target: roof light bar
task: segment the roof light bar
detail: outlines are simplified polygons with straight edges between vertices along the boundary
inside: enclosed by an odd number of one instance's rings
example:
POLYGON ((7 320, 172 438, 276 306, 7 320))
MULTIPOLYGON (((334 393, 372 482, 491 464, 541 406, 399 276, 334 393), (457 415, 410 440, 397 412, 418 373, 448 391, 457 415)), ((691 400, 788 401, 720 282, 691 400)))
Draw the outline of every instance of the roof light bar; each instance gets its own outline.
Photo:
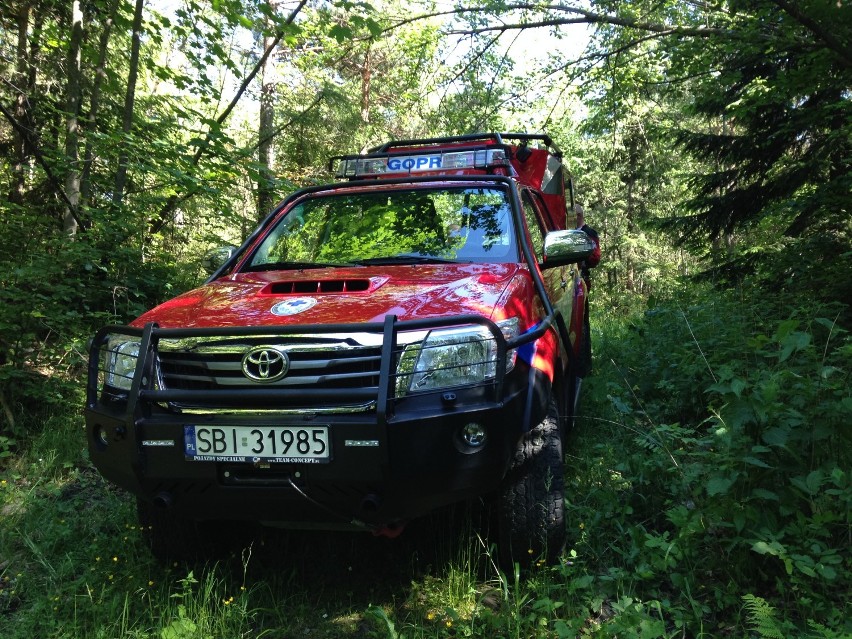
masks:
POLYGON ((420 172, 468 169, 487 169, 500 166, 509 166, 509 160, 505 149, 501 148, 458 151, 443 151, 405 155, 390 155, 377 157, 355 156, 337 158, 339 162, 335 176, 339 178, 352 178, 362 176, 368 176, 416 173, 420 172))

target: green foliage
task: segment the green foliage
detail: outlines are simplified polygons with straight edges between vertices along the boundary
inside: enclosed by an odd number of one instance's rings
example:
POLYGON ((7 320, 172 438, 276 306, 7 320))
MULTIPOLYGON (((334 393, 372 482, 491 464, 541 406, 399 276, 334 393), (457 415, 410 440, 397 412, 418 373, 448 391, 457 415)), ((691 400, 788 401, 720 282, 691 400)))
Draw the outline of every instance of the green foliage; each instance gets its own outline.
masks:
POLYGON ((586 222, 600 234, 602 258, 594 273, 595 296, 605 295, 613 304, 625 301, 616 299, 620 294, 650 296, 668 293, 677 276, 694 270, 696 260, 684 252, 671 250, 671 238, 656 231, 655 222, 671 214, 683 192, 684 165, 678 161, 665 132, 669 117, 659 109, 642 105, 619 120, 609 122, 604 131, 596 128, 594 116, 603 115, 595 112, 583 127, 586 134, 556 129, 554 135, 565 153, 575 181, 577 198, 585 210, 586 222))
POLYGON ((850 338, 831 318, 781 320, 744 313, 736 301, 716 294, 699 298, 701 303, 660 304, 621 336, 618 353, 612 353, 621 379, 609 382, 607 398, 616 421, 634 434, 635 452, 623 456, 613 469, 630 487, 629 509, 643 523, 628 530, 633 545, 621 552, 632 572, 648 583, 657 599, 668 595, 652 585, 664 576, 674 587, 690 592, 694 610, 733 610, 743 592, 774 599, 785 612, 785 620, 801 628, 808 618, 841 623, 851 566, 843 554, 850 528, 852 448, 847 427, 852 401, 849 391, 850 338), (703 585, 722 574, 729 583, 725 588, 701 592, 703 585))
POLYGON ((276 166, 279 173, 298 182, 328 180, 324 169, 330 156, 362 150, 392 138, 405 139, 429 133, 424 122, 430 110, 427 101, 432 76, 440 70, 438 26, 429 21, 392 27, 400 15, 409 16, 416 6, 387 3, 379 10, 364 3, 341 2, 305 10, 304 43, 297 55, 284 57, 279 64, 279 73, 289 79, 277 85, 276 106, 276 166))
POLYGON ((477 46, 457 64, 452 67, 452 73, 442 80, 437 90, 441 100, 428 119, 431 129, 450 135, 456 135, 484 131, 501 131, 506 129, 505 122, 509 120, 511 111, 517 107, 511 80, 515 66, 510 57, 494 51, 490 43, 477 46))
MULTIPOLYGON (((808 233, 824 233, 845 227, 844 199, 849 190, 849 100, 841 97, 849 83, 849 65, 821 28, 836 29, 842 39, 852 31, 852 14, 847 6, 839 5, 829 12, 817 3, 806 3, 799 12, 779 11, 775 3, 754 0, 740 3, 736 14, 715 14, 711 19, 732 31, 729 39, 720 42, 720 51, 712 51, 720 75, 695 87, 694 110, 710 122, 710 128, 686 133, 683 140, 690 151, 718 165, 715 172, 696 179, 697 193, 690 206, 698 214, 683 222, 688 229, 704 228, 713 236, 752 224, 754 220, 773 214, 785 222, 791 238, 808 233)), ((708 55, 691 42, 682 55, 708 55)))
POLYGON ((760 639, 785 639, 791 636, 805 636, 815 639, 840 639, 849 635, 845 632, 837 632, 810 620, 806 634, 801 634, 802 630, 786 620, 778 619, 777 610, 762 598, 748 594, 743 596, 749 627, 760 639))
POLYGON ((716 261, 715 275, 731 280, 757 270, 758 277, 779 289, 800 278, 819 302, 850 299, 848 277, 852 244, 849 210, 852 105, 847 90, 851 80, 848 53, 838 43, 852 34, 852 12, 847 4, 809 2, 779 7, 779 3, 751 0, 735 3, 736 11, 709 13, 707 23, 724 30, 725 36, 716 39, 713 48, 698 40, 679 40, 668 47, 674 69, 685 68, 684 73, 713 68, 714 74, 701 74, 692 82, 687 114, 692 115, 677 137, 682 147, 707 169, 694 173, 683 209, 664 222, 662 226, 716 261), (707 250, 707 236, 726 245, 726 251, 707 250))
POLYGON ((121 233, 99 232, 88 233, 78 241, 71 241, 40 216, 9 208, 0 223, 0 332, 0 393, 7 409, 0 417, 0 434, 18 437, 38 419, 27 419, 28 414, 63 409, 87 357, 85 340, 99 325, 128 321, 170 294, 170 290, 185 286, 176 269, 161 261, 153 262, 145 259, 143 249, 129 242, 121 233))

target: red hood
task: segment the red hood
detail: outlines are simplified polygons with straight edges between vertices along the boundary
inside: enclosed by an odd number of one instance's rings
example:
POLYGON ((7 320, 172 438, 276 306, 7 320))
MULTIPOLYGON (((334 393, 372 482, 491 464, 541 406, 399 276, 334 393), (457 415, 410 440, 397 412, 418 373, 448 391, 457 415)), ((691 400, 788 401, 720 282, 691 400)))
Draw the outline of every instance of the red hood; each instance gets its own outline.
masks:
POLYGON ((502 294, 520 269, 516 264, 449 264, 403 266, 320 269, 236 274, 231 278, 224 278, 183 294, 143 314, 133 324, 139 327, 154 320, 163 328, 176 328, 375 322, 392 313, 402 320, 427 318, 468 313, 476 313, 495 320, 504 319, 505 313, 495 308, 502 294))

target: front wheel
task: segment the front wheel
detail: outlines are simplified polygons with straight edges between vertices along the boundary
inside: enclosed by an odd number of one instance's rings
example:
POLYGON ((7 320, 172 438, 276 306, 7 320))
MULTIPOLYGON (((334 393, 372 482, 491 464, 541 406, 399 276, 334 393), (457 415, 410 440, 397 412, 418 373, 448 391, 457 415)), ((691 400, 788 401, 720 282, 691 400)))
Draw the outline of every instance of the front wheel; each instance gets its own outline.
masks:
POLYGON ((501 567, 509 573, 517 562, 523 570, 540 560, 550 563, 555 562, 564 548, 566 540, 564 493, 564 465, 557 404, 552 400, 548 413, 542 422, 522 437, 517 446, 512 463, 498 498, 497 510, 498 524, 498 548, 501 567))
POLYGON ((250 525, 227 521, 197 521, 183 516, 173 508, 164 508, 137 497, 137 514, 143 537, 153 556, 161 563, 202 561, 221 558, 237 547, 249 542, 254 528, 250 525))
POLYGON ((197 522, 181 516, 173 510, 153 504, 137 497, 137 516, 144 540, 156 559, 163 564, 173 561, 191 561, 203 554, 207 540, 200 530, 197 522))

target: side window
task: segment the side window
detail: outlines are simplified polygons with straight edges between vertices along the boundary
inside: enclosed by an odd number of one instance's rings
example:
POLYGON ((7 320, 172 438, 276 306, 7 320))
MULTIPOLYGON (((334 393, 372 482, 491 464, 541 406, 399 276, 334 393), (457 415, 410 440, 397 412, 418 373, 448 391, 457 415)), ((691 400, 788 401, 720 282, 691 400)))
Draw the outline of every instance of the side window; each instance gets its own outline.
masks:
POLYGON ((542 225, 534 203, 528 191, 523 191, 522 196, 522 205, 526 222, 530 235, 533 250, 538 261, 541 262, 543 258, 544 236, 544 230, 542 225))

